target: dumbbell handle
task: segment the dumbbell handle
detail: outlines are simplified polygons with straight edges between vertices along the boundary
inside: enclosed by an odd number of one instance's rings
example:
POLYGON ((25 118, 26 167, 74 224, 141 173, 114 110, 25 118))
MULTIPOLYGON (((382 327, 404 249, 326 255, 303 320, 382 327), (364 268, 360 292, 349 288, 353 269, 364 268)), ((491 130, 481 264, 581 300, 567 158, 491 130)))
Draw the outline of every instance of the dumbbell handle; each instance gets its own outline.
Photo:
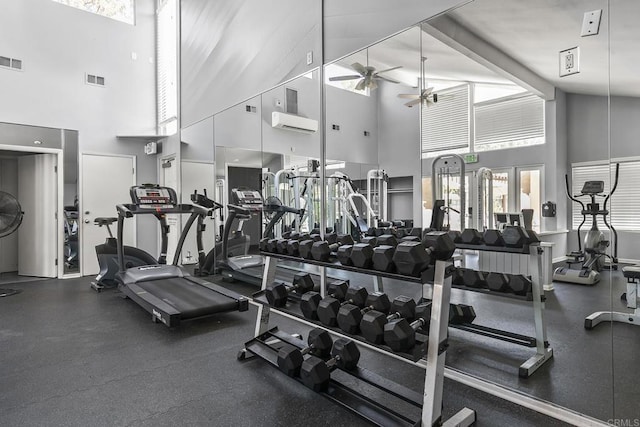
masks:
POLYGON ((413 330, 416 331, 428 323, 428 320, 427 320, 423 318, 418 318, 418 319, 411 323, 410 325, 413 330))
POLYGON ((393 320, 403 318, 403 315, 399 312, 393 312, 395 313, 390 313, 386 318, 387 323, 393 320))

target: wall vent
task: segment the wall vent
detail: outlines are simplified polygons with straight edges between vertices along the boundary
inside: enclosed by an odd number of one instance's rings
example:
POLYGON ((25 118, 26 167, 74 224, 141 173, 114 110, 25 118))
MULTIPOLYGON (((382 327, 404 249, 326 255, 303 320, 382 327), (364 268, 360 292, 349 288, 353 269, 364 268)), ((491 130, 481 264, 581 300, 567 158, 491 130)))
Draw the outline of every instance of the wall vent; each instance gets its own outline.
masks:
POLYGON ((86 73, 85 76, 85 83, 91 85, 101 86, 105 86, 105 79, 104 77, 92 74, 86 73))
POLYGON ((18 59, 1 56, 0 57, 0 67, 12 69, 17 70, 22 70, 23 62, 22 60, 18 59))

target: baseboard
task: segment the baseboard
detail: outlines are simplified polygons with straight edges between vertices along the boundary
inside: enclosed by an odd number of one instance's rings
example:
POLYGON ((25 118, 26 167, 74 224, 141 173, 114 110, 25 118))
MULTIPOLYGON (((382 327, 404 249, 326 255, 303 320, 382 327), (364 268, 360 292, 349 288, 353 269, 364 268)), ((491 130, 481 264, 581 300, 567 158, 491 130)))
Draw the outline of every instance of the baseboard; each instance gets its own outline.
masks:
MULTIPOLYGON (((618 258, 618 262, 622 264, 640 264, 640 259, 636 259, 618 258)), ((552 259, 552 263, 554 264, 559 263, 564 263, 570 257, 564 256, 560 256, 562 257, 557 257, 552 259)))

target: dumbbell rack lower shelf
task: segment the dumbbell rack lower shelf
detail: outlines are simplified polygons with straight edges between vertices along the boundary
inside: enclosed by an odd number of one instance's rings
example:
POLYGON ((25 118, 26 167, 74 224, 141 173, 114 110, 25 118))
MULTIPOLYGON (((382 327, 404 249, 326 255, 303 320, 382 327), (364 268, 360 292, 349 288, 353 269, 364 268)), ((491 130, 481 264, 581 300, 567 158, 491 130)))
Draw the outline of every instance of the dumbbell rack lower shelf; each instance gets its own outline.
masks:
MULTIPOLYGON (((359 341, 359 345, 426 369, 423 395, 417 398, 418 394, 363 369, 359 369, 355 377, 405 401, 422 407, 419 420, 402 420, 403 416, 379 403, 380 398, 375 401, 364 396, 358 396, 341 386, 337 385, 333 375, 329 390, 334 396, 325 395, 362 417, 378 425, 416 425, 431 426, 435 425, 468 426, 476 420, 475 411, 468 408, 463 408, 443 424, 442 419, 442 400, 445 362, 447 346, 447 333, 451 287, 451 263, 443 261, 436 261, 433 284, 419 278, 343 267, 344 270, 351 270, 366 274, 393 278, 419 284, 425 287, 432 287, 432 305, 431 318, 425 357, 416 361, 409 357, 386 351, 383 348, 359 341), (367 405, 358 404, 358 401, 366 401, 367 405)), ((256 355, 272 364, 277 364, 277 346, 283 342, 304 347, 304 343, 284 334, 279 336, 280 332, 269 328, 270 311, 312 326, 318 326, 297 316, 269 306, 261 302, 254 302, 258 309, 254 339, 248 341, 238 355, 238 359, 242 360, 256 355)), ((278 258, 288 259, 288 257, 265 253, 265 263, 262 286, 262 292, 274 281, 278 258)), ((316 262, 320 267, 321 284, 320 288, 321 296, 326 294, 326 268, 340 268, 340 266, 316 262)), ((347 336, 329 328, 324 328, 337 335, 347 336)))

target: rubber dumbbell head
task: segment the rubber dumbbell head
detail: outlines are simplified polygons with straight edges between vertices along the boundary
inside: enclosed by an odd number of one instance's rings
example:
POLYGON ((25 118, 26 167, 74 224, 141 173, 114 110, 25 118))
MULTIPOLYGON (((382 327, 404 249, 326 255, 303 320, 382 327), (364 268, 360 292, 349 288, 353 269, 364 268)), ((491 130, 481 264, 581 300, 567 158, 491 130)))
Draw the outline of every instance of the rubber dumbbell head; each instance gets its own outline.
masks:
POLYGON ((395 320, 386 324, 384 328, 384 343, 393 350, 397 352, 410 350, 415 344, 415 332, 423 328, 428 330, 428 327, 431 315, 431 302, 416 305, 416 320, 410 324, 406 319, 395 320))
POLYGON ((360 329, 360 325, 363 315, 371 310, 375 310, 381 312, 386 313, 391 309, 391 304, 386 294, 381 292, 375 292, 368 295, 364 309, 352 304, 346 304, 340 307, 337 317, 337 323, 339 328, 343 331, 350 334, 356 334, 360 329))
POLYGON ((494 229, 486 229, 483 235, 483 239, 484 243, 488 246, 504 246, 505 243, 502 237, 502 233, 498 230, 494 229))
POLYGON ((510 291, 509 285, 510 277, 503 273, 493 272, 487 273, 485 278, 488 289, 495 292, 505 292, 510 291))
POLYGON ((384 336, 384 327, 388 322, 402 318, 406 319, 409 321, 413 320, 415 314, 416 304, 412 298, 400 295, 393 300, 391 308, 388 315, 380 311, 373 310, 364 314, 360 323, 361 335, 369 342, 382 345, 384 336))
POLYGON ((287 244, 287 255, 294 256, 300 256, 299 248, 300 244, 300 240, 289 240, 287 244))
POLYGON ((304 361, 304 355, 309 354, 322 358, 329 356, 333 345, 333 341, 330 335, 326 330, 315 328, 309 332, 307 343, 308 347, 302 349, 289 345, 283 346, 278 352, 278 358, 277 362, 279 369, 287 375, 292 377, 299 376, 301 367, 304 361))
POLYGON ((373 269, 378 271, 389 272, 393 272, 395 269, 395 265, 393 262, 393 256, 395 252, 395 246, 387 245, 381 245, 373 248, 372 263, 373 269))
POLYGON ((339 338, 334 343, 331 352, 332 359, 325 361, 314 356, 307 358, 302 364, 300 371, 300 377, 304 385, 317 392, 326 389, 330 381, 331 371, 337 368, 348 370, 356 369, 360 357, 360 353, 356 344, 351 340, 343 338, 339 338))
POLYGON ((475 320, 476 316, 475 310, 472 306, 464 304, 451 304, 449 310, 449 324, 456 324, 471 323, 475 320))
POLYGON ((464 285, 465 286, 473 288, 484 288, 486 284, 485 278, 482 272, 471 269, 464 269, 462 273, 462 277, 464 285))
POLYGON ((386 234, 379 236, 377 239, 377 246, 386 245, 395 247, 398 243, 396 236, 392 234, 386 234))
POLYGON ((523 247, 527 242, 527 234, 524 228, 517 226, 506 226, 502 233, 502 237, 507 247, 517 247, 515 248, 523 247))
POLYGON ((509 283, 509 287, 512 292, 517 295, 525 296, 532 291, 532 281, 523 275, 510 275, 509 283))
POLYGON ((311 250, 313 245, 315 241, 311 239, 307 239, 309 240, 300 241, 299 246, 299 256, 305 259, 311 259, 311 250))
POLYGON ((450 230, 447 232, 451 238, 454 242, 455 243, 462 243, 461 234, 461 232, 457 230, 450 230))
POLYGON ((336 256, 339 262, 343 265, 349 266, 353 265, 351 261, 351 253, 354 245, 348 244, 347 245, 343 245, 339 247, 336 253, 336 256))
POLYGON ((393 257, 393 261, 396 267, 398 273, 411 276, 419 276, 422 271, 429 267, 430 261, 430 257, 425 248, 421 242, 405 242, 398 243, 393 257))
POLYGON ((265 293, 268 303, 275 307, 283 307, 286 303, 290 293, 295 292, 302 294, 313 290, 314 284, 309 274, 305 273, 300 275, 295 275, 292 286, 288 287, 282 283, 276 284, 266 288, 265 293))
POLYGON ((461 243, 474 245, 478 245, 482 243, 483 235, 478 230, 470 228, 465 228, 462 232, 460 237, 461 243))
MULTIPOLYGON (((300 309, 304 317, 313 320, 318 320, 318 307, 322 299, 320 293, 311 291, 302 295, 300 302, 300 309)), ((349 286, 348 281, 341 280, 335 281, 329 284, 327 288, 327 295, 332 297, 340 301, 344 300, 349 286)))
POLYGON ((367 243, 358 243, 353 245, 350 258, 353 266, 360 268, 367 269, 372 268, 373 246, 367 243))
POLYGON ((344 302, 332 297, 326 297, 318 304, 317 313, 318 318, 324 325, 332 327, 337 326, 337 316, 341 306, 347 304, 352 304, 363 308, 367 299, 368 293, 366 289, 362 287, 349 287, 346 293, 344 302))
POLYGON ((447 232, 439 231, 432 231, 425 234, 422 241, 423 245, 430 254, 431 262, 435 264, 435 260, 447 260, 452 257, 456 249, 455 244, 447 232))

